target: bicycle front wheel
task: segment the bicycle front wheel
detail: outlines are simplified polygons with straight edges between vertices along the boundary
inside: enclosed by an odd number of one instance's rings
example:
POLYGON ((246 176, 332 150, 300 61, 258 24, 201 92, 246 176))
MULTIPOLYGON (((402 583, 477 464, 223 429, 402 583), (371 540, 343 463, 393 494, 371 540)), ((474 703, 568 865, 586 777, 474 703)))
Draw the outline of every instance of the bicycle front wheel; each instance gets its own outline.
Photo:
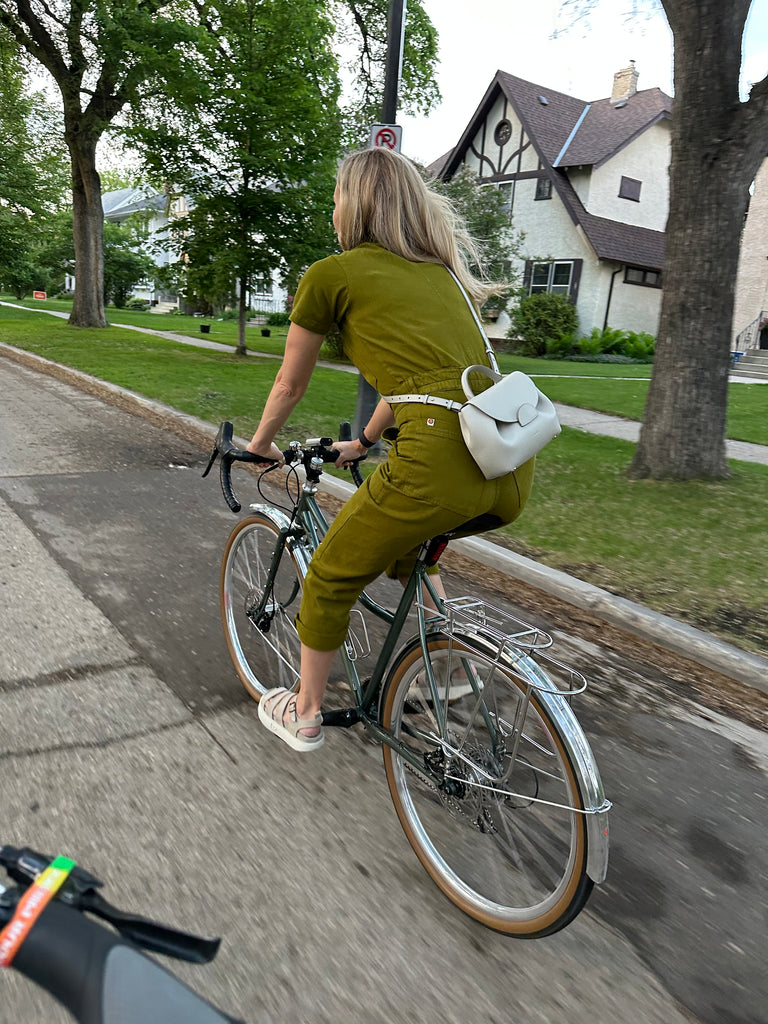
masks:
POLYGON ((220 588, 220 606, 228 649, 239 677, 249 694, 258 701, 267 690, 279 686, 291 689, 298 683, 300 668, 300 643, 294 623, 300 602, 305 569, 304 561, 289 544, 282 545, 279 526, 265 515, 255 515, 240 522, 229 537, 222 561, 220 588))
POLYGON ((428 685, 420 641, 411 642, 393 667, 383 700, 382 723, 403 745, 399 751, 384 745, 384 761, 390 792, 402 826, 419 859, 439 888, 461 909, 484 925, 512 936, 533 938, 555 932, 570 922, 585 904, 593 885, 587 874, 587 833, 583 802, 574 766, 547 707, 514 671, 515 655, 502 659, 475 637, 431 637, 428 651, 437 685, 435 694, 428 685))

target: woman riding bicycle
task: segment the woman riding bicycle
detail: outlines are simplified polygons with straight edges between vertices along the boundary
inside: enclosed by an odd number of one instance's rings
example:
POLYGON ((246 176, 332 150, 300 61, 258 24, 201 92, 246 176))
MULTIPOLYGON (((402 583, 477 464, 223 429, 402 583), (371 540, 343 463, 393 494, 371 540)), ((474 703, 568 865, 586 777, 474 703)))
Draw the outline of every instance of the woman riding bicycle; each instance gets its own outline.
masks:
MULTIPOLYGON (((306 390, 326 332, 337 325, 346 355, 379 394, 425 394, 462 402, 461 374, 468 365, 487 362, 483 339, 463 295, 446 267, 451 269, 477 304, 494 291, 472 275, 467 262, 478 260, 474 244, 447 200, 428 188, 414 165, 397 153, 377 148, 354 153, 342 161, 337 178, 333 223, 343 252, 311 265, 297 288, 283 361, 248 450, 271 460, 282 458, 274 440, 306 390)), ((487 481, 465 446, 456 412, 439 406, 405 402, 390 407, 383 398, 357 440, 337 443, 339 467, 361 456, 391 426, 398 430, 387 459, 346 502, 311 560, 296 625, 301 643, 300 687, 296 693, 279 688, 266 692, 259 705, 260 719, 295 750, 311 750, 323 744, 320 709, 334 656, 346 637, 351 609, 363 589, 382 573, 403 580, 410 574, 422 541, 484 515, 484 530, 512 522, 528 500, 533 476, 533 458, 506 476, 487 481)))

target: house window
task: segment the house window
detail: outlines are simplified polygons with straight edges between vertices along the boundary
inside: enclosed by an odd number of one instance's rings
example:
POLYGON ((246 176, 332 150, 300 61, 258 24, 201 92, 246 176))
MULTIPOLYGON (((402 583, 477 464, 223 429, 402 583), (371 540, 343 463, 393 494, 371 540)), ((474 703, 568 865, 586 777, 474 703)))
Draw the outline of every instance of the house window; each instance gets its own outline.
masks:
POLYGON ((272 295, 273 289, 273 283, 271 277, 266 275, 259 275, 255 277, 254 286, 254 292, 261 295, 272 295))
POLYGON ((482 184, 481 188, 497 189, 502 199, 502 206, 505 211, 511 211, 514 197, 514 181, 504 181, 500 182, 493 182, 482 184))
POLYGON ((498 184, 498 189, 503 201, 503 208, 508 211, 511 210, 513 194, 513 182, 502 182, 498 184))
POLYGON ((509 141, 512 135, 512 126, 509 120, 505 118, 500 121, 496 126, 494 132, 494 140, 501 148, 509 141))
POLYGON ((552 261, 550 262, 534 262, 531 267, 529 294, 548 292, 570 296, 574 279, 574 261, 552 261))
POLYGON ((535 200, 549 200, 552 196, 552 183, 551 179, 543 177, 538 178, 536 183, 535 200))
POLYGON ((634 267, 626 267, 624 281, 628 284, 657 288, 662 288, 662 275, 660 271, 646 269, 634 267))
POLYGON ((640 202, 640 194, 642 182, 636 179, 622 176, 618 196, 622 198, 637 202, 640 202))

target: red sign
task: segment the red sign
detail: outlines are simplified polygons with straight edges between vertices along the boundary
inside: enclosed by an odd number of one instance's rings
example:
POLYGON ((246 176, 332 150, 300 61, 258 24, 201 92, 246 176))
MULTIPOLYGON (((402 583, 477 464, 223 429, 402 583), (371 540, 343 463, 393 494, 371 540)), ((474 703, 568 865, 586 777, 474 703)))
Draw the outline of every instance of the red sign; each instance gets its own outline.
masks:
POLYGON ((47 295, 45 291, 33 291, 33 299, 40 300, 47 300, 47 295))

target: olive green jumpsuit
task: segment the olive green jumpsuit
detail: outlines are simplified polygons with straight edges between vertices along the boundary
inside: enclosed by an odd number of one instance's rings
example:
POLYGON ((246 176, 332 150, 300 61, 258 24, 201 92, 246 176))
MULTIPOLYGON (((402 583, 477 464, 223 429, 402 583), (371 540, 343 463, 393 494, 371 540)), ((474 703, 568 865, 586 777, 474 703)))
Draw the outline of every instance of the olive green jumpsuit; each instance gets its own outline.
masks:
MULTIPOLYGON (((438 406, 400 403, 393 407, 398 432, 387 459, 346 502, 311 560, 296 625, 301 641, 314 650, 334 650, 344 642, 351 608, 362 590, 385 570, 391 577, 409 575, 423 540, 458 527, 480 514, 495 515, 499 526, 517 518, 529 496, 533 475, 533 459, 506 476, 487 482, 463 443, 457 413, 438 406)), ((377 245, 367 243, 311 265, 298 287, 290 320, 311 332, 325 334, 336 323, 341 333, 345 354, 380 394, 423 393, 463 402, 460 376, 467 365, 488 363, 484 342, 464 298, 447 269, 440 264, 408 261, 377 245)))

